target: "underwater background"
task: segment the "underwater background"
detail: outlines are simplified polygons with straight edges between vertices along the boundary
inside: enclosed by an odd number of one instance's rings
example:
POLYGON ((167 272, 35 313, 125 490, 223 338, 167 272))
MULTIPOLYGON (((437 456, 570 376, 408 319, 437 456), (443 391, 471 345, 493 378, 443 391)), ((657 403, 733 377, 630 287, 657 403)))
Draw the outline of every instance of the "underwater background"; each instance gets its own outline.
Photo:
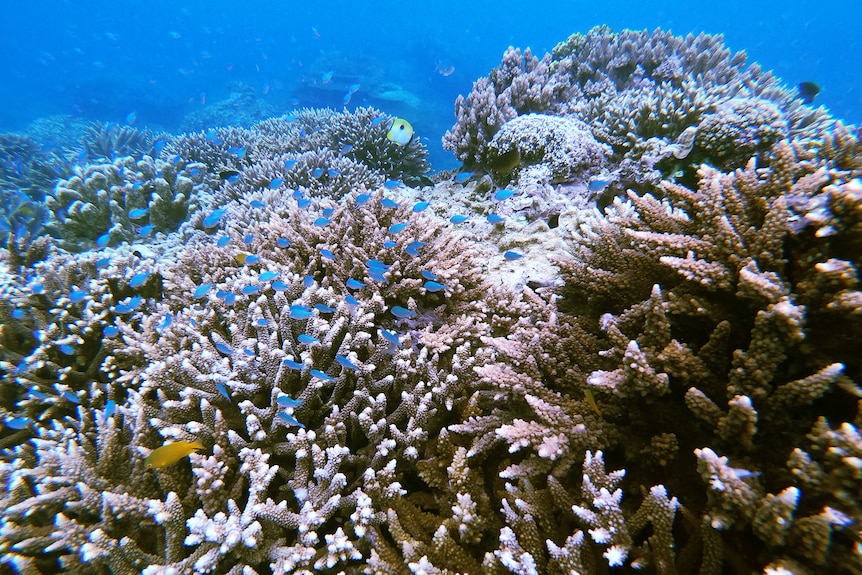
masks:
POLYGON ((497 63, 506 46, 527 47, 541 55, 570 34, 604 24, 614 29, 662 29, 680 35, 703 32, 722 35, 731 51, 745 50, 751 59, 792 86, 804 81, 816 82, 824 89, 816 101, 850 123, 862 122, 862 43, 862 9, 852 1, 786 2, 776 5, 732 0, 726 3, 657 1, 653 2, 410 2, 380 1, 366 6, 351 2, 298 2, 256 1, 249 5, 198 0, 182 2, 114 3, 109 8, 95 0, 42 3, 13 0, 6 4, 0 28, 4 80, 0 87, 0 131, 23 131, 36 118, 56 114, 123 124, 133 115, 135 126, 176 132, 187 115, 246 89, 253 100, 237 107, 235 116, 221 118, 228 124, 246 124, 258 114, 280 115, 298 107, 342 107, 348 84, 361 84, 345 108, 373 105, 388 113, 408 117, 429 147, 434 169, 454 168, 453 158, 439 147, 439 139, 451 124, 453 100, 497 63), (329 85, 320 83, 327 71, 335 73, 329 85), (401 91, 384 100, 375 93, 401 91))
POLYGON ((862 574, 862 78, 862 10, 855 3, 501 2, 27 2, 11 0, 0 22, 0 575, 332 574, 341 575, 862 574))

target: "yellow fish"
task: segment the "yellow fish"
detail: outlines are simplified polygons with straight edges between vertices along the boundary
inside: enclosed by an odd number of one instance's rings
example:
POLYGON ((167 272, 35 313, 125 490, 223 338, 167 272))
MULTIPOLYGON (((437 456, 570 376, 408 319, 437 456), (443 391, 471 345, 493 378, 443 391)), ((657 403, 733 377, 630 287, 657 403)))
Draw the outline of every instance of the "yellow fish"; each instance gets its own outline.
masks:
POLYGON ((165 445, 154 450, 145 458, 146 468, 162 468, 173 464, 192 453, 205 448, 200 442, 177 441, 177 442, 165 445))
POLYGON ((401 146, 405 146, 411 141, 414 134, 413 128, 409 122, 401 118, 395 118, 391 127, 387 134, 387 139, 401 146))

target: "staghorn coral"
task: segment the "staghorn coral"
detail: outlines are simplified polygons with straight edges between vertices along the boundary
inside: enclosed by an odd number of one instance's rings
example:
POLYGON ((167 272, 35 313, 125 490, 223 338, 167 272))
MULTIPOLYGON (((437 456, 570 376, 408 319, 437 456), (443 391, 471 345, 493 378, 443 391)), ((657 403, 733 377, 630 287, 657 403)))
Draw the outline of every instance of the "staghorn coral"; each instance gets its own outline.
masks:
MULTIPOLYGON (((103 566, 120 573, 252 568, 277 572, 357 570, 359 560, 393 552, 382 535, 396 529, 386 515, 427 504, 416 466, 443 424, 458 414, 473 367, 486 355, 479 336, 491 334, 490 310, 479 294, 485 290, 468 255, 439 226, 405 208, 384 208, 380 195, 360 207, 341 207, 326 226, 315 226, 316 212, 298 208, 296 198, 269 191, 257 196, 277 215, 257 221, 255 209, 245 202, 228 205, 223 224, 232 241, 221 248, 192 222, 181 230, 184 241, 152 247, 167 250, 174 265, 157 264, 166 254, 126 262, 159 278, 157 292, 140 288, 146 297, 132 313, 103 309, 118 335, 103 341, 96 377, 116 383, 112 409, 95 387, 77 395, 82 406, 72 425, 38 426, 36 444, 18 443, 2 474, 9 493, 3 500, 5 561, 22 569, 36 566, 41 549, 66 568, 97 569, 103 566), (207 451, 171 468, 145 471, 144 456, 166 438, 202 440, 207 451), (421 271, 434 269, 447 287, 444 294, 424 290, 421 271), (396 246, 386 247, 388 225, 403 218, 411 224, 397 235, 396 246), (383 279, 375 279, 363 261, 391 261, 383 279), (237 262, 239 245, 261 256, 256 264, 237 262), (356 292, 355 304, 345 300, 351 277, 368 283, 356 292), (49 523, 38 530, 27 519, 36 506, 49 523), (286 395, 301 402, 286 419, 280 398, 286 395), (416 258, 395 257, 414 242, 423 242, 416 258), (404 320, 388 311, 397 303, 417 314, 404 320), (212 286, 195 306, 192 294, 202 282, 212 286), (21 486, 46 481, 38 497, 21 486), (259 276, 264 270, 277 271, 280 283, 259 276), (398 344, 380 334, 383 328, 398 334, 398 344), (335 261, 321 254, 323 245, 337 253, 335 261)), ((98 294, 91 280, 89 309, 95 313, 112 296, 98 294)), ((101 290, 108 288, 115 270, 100 273, 101 290)), ((493 323, 501 329, 511 320, 497 314, 493 323)), ((471 498, 463 494, 461 504, 469 510, 471 498)), ((33 352, 24 363, 39 361, 33 352)))
MULTIPOLYGON (((812 175, 823 185, 822 171, 810 172, 812 165, 798 159, 793 146, 784 140, 773 146, 761 169, 751 160, 744 170, 726 173, 702 165, 696 191, 666 181, 664 199, 630 192, 628 202, 616 202, 605 216, 596 216, 574 233, 575 258, 560 261, 566 280, 566 299, 578 303, 576 309, 601 320, 590 328, 605 334, 608 349, 601 354, 611 366, 598 368, 585 378, 612 430, 638 440, 621 445, 629 473, 650 474, 647 463, 634 464, 652 437, 673 435, 680 446, 690 446, 709 499, 700 511, 693 507, 691 468, 680 453, 663 464, 681 477, 667 488, 691 511, 702 513, 703 526, 700 536, 704 546, 718 534, 728 544, 728 533, 752 530, 775 560, 853 570, 859 565, 847 543, 850 523, 859 517, 859 506, 844 494, 860 486, 844 472, 843 489, 814 488, 822 480, 825 452, 796 447, 831 435, 822 417, 844 422, 842 431, 853 435, 855 413, 837 407, 838 398, 860 394, 850 375, 859 373, 858 363, 843 337, 836 340, 823 332, 831 310, 843 309, 842 328, 854 341, 860 337, 852 300, 857 283, 858 249, 855 222, 857 180, 812 188, 812 175), (789 203, 804 217, 806 208, 830 214, 829 220, 812 216, 804 227, 794 225, 789 203), (794 546, 803 540, 810 554, 794 546), (639 410, 639 417, 621 416, 639 410)), ((702 572, 718 572, 722 559, 708 561, 705 546, 702 572)))

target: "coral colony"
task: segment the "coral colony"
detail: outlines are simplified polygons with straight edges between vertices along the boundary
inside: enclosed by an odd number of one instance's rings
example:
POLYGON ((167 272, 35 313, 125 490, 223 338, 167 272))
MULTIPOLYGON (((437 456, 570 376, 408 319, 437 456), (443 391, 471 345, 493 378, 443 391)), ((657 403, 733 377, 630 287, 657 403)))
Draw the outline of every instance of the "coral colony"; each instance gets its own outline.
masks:
POLYGON ((859 435, 862 322, 862 136, 723 45, 721 37, 597 29, 568 39, 542 58, 514 49, 455 106, 457 121, 443 141, 465 166, 428 184, 426 150, 416 138, 386 138, 394 119, 368 107, 349 114, 311 109, 244 128, 213 128, 172 137, 96 125, 86 134, 83 161, 70 165, 22 139, 2 139, 3 157, 28 170, 2 169, 4 251, 0 259, 0 563, 4 572, 156 574, 215 573, 518 574, 609 573, 859 573, 862 569, 862 440, 859 435))

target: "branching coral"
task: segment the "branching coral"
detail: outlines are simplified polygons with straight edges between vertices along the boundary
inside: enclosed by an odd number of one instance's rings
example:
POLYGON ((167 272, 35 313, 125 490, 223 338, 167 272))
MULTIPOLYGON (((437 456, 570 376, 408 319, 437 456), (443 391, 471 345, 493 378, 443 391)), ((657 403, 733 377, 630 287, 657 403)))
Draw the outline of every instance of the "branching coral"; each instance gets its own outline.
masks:
POLYGON ((470 166, 481 166, 493 172, 497 155, 491 146, 497 133, 518 116, 539 113, 576 119, 590 129, 598 141, 612 145, 618 169, 619 191, 631 185, 656 187, 660 181, 681 170, 692 172, 695 166, 709 157, 717 166, 729 169, 743 166, 754 152, 763 152, 784 136, 800 141, 825 132, 835 122, 821 109, 816 110, 804 105, 793 90, 783 88, 775 77, 755 64, 745 66, 746 56, 742 52, 734 54, 724 47, 722 36, 701 35, 680 37, 658 30, 654 32, 624 30, 617 33, 600 26, 583 35, 576 34, 539 60, 528 50, 507 49, 501 64, 486 77, 477 81, 467 98, 459 97, 455 106, 457 123, 443 138, 444 147, 470 166))

